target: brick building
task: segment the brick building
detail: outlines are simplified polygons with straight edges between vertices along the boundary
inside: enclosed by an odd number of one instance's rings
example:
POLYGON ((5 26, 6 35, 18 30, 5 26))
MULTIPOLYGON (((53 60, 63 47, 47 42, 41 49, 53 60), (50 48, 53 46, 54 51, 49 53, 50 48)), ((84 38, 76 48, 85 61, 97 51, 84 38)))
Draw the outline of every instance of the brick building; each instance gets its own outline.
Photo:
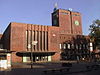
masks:
POLYGON ((12 53, 12 61, 15 62, 29 62, 31 58, 31 54, 32 52, 33 60, 34 61, 52 61, 67 60, 71 59, 72 60, 76 60, 78 56, 79 59, 83 58, 87 58, 88 57, 89 49, 89 38, 83 35, 82 36, 82 31, 81 14, 78 12, 76 12, 68 10, 60 9, 56 9, 52 14, 52 26, 39 25, 33 24, 18 23, 14 22, 10 23, 4 33, 2 37, 3 43, 3 48, 9 50, 14 51, 16 51, 12 53))
POLYGON ((2 34, 0 34, 0 49, 2 48, 2 44, 1 37, 2 39, 2 34))

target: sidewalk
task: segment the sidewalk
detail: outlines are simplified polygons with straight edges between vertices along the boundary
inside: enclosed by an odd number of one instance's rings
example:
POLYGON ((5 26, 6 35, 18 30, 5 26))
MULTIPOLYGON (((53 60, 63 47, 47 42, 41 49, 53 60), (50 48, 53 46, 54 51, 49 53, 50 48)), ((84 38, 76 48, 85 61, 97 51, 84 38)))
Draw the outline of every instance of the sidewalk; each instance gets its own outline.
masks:
POLYGON ((65 71, 59 72, 61 71, 54 71, 56 72, 51 71, 46 74, 42 71, 44 71, 50 69, 55 69, 64 68, 63 66, 62 68, 62 63, 69 63, 67 62, 63 61, 65 62, 43 62, 33 63, 33 69, 31 69, 30 63, 12 63, 13 65, 12 66, 12 70, 8 72, 7 71, 3 72, 1 72, 2 74, 0 75, 5 75, 5 73, 8 73, 6 75, 22 75, 20 74, 25 75, 58 75, 67 74, 81 72, 87 71, 86 67, 87 65, 91 65, 95 63, 87 63, 83 62, 79 63, 73 62, 72 65, 71 69, 67 72, 65 71))

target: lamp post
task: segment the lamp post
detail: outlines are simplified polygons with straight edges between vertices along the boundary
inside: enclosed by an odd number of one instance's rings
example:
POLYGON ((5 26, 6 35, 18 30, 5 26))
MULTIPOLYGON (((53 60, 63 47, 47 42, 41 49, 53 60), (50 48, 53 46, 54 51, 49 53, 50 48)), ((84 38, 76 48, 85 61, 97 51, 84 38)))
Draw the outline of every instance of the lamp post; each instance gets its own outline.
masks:
POLYGON ((91 62, 91 57, 92 55, 91 54, 93 50, 93 45, 91 41, 90 44, 90 60, 91 62))
MULTIPOLYGON (((33 67, 33 52, 31 48, 31 70, 33 67)), ((32 41, 32 43, 31 44, 35 46, 38 42, 36 41, 32 41)), ((29 47, 32 48, 32 47, 33 46, 29 47)))

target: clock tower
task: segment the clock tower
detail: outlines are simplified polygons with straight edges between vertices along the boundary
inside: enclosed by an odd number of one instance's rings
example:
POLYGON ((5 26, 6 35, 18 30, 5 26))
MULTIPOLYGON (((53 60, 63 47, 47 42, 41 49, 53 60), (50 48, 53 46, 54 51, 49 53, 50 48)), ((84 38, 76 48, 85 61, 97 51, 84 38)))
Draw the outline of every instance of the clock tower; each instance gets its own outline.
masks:
POLYGON ((71 16, 72 24, 71 22, 72 26, 72 32, 73 34, 82 35, 82 28, 81 15, 79 12, 71 12, 71 16))
POLYGON ((69 34, 82 35, 82 29, 81 18, 81 14, 78 12, 74 12, 70 10, 58 9, 56 9, 52 14, 52 26, 56 26, 60 27, 60 33, 63 34, 69 34))

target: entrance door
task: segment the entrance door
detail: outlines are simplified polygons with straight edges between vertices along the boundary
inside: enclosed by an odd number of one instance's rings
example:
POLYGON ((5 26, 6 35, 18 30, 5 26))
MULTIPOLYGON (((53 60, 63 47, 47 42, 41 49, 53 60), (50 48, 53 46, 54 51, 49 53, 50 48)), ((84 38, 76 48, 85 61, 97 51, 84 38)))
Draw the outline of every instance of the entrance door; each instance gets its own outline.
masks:
POLYGON ((23 62, 30 62, 30 57, 24 56, 23 57, 23 62))
POLYGON ((51 56, 48 56, 48 61, 51 61, 51 56))

